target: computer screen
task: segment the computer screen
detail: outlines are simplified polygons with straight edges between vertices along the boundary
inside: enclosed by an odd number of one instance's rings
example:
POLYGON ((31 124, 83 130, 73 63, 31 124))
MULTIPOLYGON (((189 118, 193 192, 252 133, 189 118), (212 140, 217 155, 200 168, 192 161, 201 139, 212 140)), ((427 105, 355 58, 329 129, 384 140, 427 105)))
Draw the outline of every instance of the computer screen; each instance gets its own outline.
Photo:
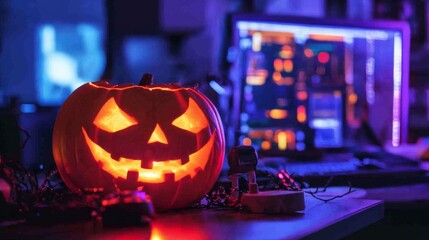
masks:
POLYGON ((104 51, 102 42, 103 38, 103 33, 100 27, 94 24, 82 22, 83 23, 63 24, 59 23, 51 24, 42 24, 37 28, 36 65, 36 102, 42 106, 60 106, 71 93, 78 87, 87 82, 99 80, 104 69, 105 63, 104 51))
POLYGON ((231 78, 235 81, 234 110, 238 132, 236 139, 238 144, 252 145, 262 152, 275 154, 290 151, 304 151, 314 149, 332 149, 348 147, 364 142, 371 144, 397 146, 406 141, 407 136, 409 55, 410 36, 408 23, 396 21, 374 21, 370 22, 289 17, 281 16, 253 15, 240 14, 234 16, 232 21, 235 58, 231 71, 231 78))

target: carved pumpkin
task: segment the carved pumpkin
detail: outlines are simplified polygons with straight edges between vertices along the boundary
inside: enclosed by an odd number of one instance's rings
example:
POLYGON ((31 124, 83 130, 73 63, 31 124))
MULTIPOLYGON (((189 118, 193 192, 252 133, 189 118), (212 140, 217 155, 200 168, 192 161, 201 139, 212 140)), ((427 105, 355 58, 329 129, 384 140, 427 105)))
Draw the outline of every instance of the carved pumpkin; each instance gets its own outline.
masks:
POLYGON ((106 82, 100 81, 83 85, 70 95, 59 111, 54 127, 53 142, 53 154, 58 169, 66 185, 72 190, 77 191, 94 188, 101 188, 106 192, 112 192, 118 189, 122 190, 135 189, 143 185, 143 190, 151 196, 156 210, 161 210, 184 207, 202 198, 211 188, 219 175, 223 163, 224 153, 224 135, 220 117, 211 102, 199 92, 191 88, 183 88, 173 85, 112 85, 106 82))

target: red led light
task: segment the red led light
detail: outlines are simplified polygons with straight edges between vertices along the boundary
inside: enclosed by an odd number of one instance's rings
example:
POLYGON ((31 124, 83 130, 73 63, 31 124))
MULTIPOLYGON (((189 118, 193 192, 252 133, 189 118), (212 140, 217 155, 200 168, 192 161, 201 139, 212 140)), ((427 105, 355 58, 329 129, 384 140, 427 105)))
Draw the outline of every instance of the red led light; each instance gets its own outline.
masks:
POLYGON ((302 123, 306 121, 307 117, 306 113, 306 109, 305 106, 301 105, 299 107, 298 105, 297 112, 297 118, 298 122, 302 123))
POLYGON ((325 52, 320 52, 318 55, 318 60, 319 62, 324 64, 328 62, 330 58, 330 57, 329 53, 325 52))

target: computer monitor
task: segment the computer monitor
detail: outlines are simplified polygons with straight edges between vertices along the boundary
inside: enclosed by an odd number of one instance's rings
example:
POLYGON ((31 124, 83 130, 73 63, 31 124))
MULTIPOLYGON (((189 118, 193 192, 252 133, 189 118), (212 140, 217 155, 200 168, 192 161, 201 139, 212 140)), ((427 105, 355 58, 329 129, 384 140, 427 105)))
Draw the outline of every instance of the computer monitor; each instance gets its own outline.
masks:
POLYGON ((407 23, 396 21, 373 21, 369 22, 345 20, 336 20, 263 15, 238 14, 232 18, 235 59, 231 69, 231 77, 235 82, 234 103, 234 116, 238 133, 236 137, 237 144, 252 145, 262 152, 268 154, 279 154, 291 151, 305 151, 315 149, 328 149, 349 148, 364 143, 395 147, 407 141, 407 134, 409 59, 410 31, 407 23))

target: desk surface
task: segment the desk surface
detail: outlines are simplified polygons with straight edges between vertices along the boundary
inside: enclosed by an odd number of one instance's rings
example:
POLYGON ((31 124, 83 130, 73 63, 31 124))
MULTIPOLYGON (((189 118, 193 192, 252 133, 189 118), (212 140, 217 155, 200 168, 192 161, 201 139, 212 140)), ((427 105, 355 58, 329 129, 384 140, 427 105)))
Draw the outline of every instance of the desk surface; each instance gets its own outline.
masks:
POLYGON ((274 215, 254 214, 224 210, 190 209, 158 214, 150 226, 146 226, 106 229, 91 222, 39 227, 24 225, 11 226, 6 229, 0 229, 0 238, 32 238, 57 239, 153 239, 159 240, 164 239, 300 239, 304 238, 327 239, 339 239, 383 218, 383 202, 378 200, 367 200, 346 198, 342 199, 336 199, 328 203, 324 203, 307 195, 305 200, 306 208, 304 212, 290 215, 274 215))

